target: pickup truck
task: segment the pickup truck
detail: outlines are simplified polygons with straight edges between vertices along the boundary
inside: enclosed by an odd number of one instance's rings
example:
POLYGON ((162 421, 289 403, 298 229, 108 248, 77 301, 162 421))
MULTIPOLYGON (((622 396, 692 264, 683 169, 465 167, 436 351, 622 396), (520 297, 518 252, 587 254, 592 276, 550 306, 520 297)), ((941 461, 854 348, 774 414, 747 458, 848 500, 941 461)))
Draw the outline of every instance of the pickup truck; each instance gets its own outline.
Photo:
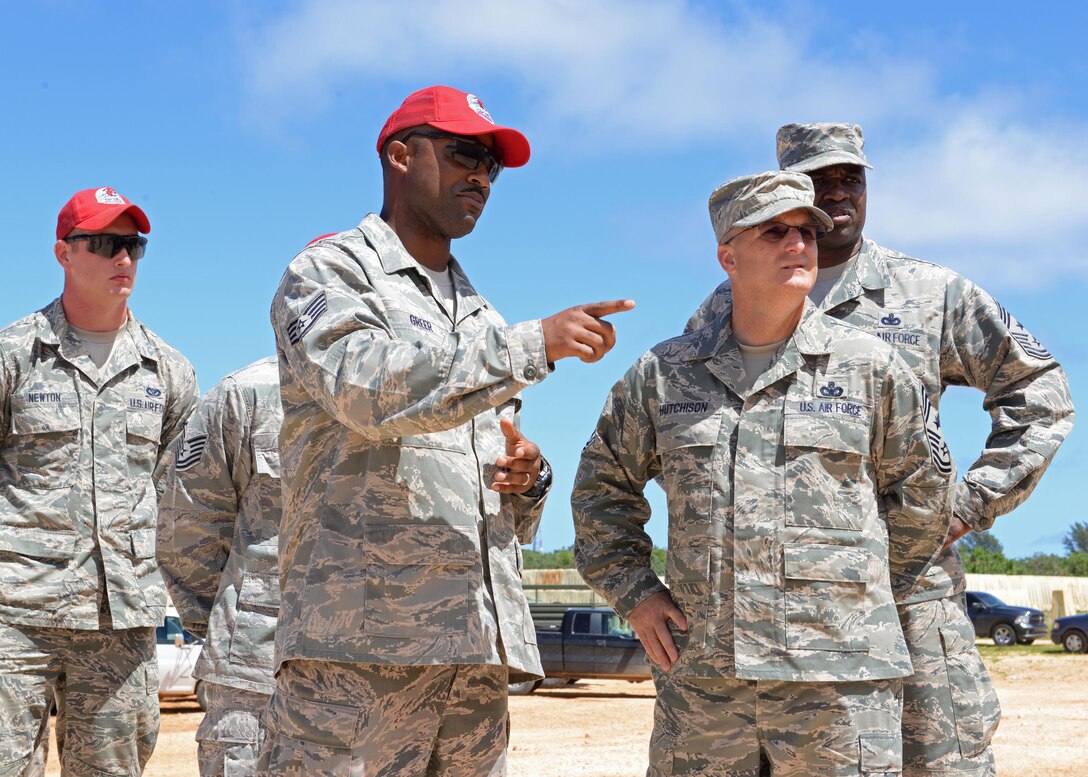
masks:
MULTIPOLYGON (((621 679, 632 681, 650 680, 650 671, 644 649, 630 624, 608 607, 570 607, 563 612, 561 621, 551 622, 542 618, 537 618, 537 641, 546 678, 564 678, 571 682, 584 678, 621 679)), ((527 694, 539 687, 543 681, 538 680, 510 685, 510 693, 516 695, 527 694)))

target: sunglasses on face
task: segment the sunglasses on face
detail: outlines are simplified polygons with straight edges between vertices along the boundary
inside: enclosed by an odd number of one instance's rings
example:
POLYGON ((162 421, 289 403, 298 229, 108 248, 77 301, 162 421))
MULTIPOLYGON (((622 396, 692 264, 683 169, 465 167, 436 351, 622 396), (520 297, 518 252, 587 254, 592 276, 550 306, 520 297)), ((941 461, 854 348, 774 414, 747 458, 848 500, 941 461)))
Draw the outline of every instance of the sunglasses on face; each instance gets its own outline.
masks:
POLYGON ((778 243, 787 237, 791 230, 797 230, 804 242, 811 244, 826 236, 830 231, 817 224, 790 225, 775 221, 769 221, 745 229, 722 243, 724 244, 730 242, 741 234, 750 230, 757 230, 758 237, 771 243, 778 243))
POLYGON ((135 262, 144 256, 148 239, 142 236, 107 234, 82 234, 62 238, 66 243, 84 239, 87 243, 87 249, 92 253, 105 258, 112 258, 123 250, 127 250, 129 257, 135 262))
POLYGON ((478 141, 444 133, 421 130, 412 130, 401 139, 402 143, 414 136, 424 137, 434 139, 447 139, 451 142, 443 148, 445 155, 454 161, 470 170, 477 170, 482 163, 486 166, 490 183, 494 183, 503 168, 503 164, 486 145, 478 141))

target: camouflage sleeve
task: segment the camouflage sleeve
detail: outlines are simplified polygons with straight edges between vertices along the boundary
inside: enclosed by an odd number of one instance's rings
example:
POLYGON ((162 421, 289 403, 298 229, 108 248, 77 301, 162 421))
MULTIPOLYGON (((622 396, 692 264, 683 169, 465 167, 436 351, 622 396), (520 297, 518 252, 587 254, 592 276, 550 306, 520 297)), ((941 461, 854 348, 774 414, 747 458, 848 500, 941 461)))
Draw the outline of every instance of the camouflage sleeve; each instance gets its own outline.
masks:
POLYGON ((729 296, 728 291, 730 287, 728 281, 721 284, 703 301, 687 323, 683 330, 685 334, 692 332, 704 326, 717 317, 725 310, 729 296))
POLYGON ((438 342, 403 339, 394 331, 386 305, 357 265, 336 258, 337 250, 318 244, 301 255, 309 261, 291 265, 273 302, 271 314, 279 351, 283 351, 289 372, 327 413, 366 439, 384 440, 454 428, 514 397, 520 390, 543 379, 547 373, 542 326, 539 320, 507 326, 486 326, 474 332, 451 332, 438 342))
POLYGON ((6 353, 0 348, 0 450, 6 445, 7 438, 11 423, 11 400, 12 386, 11 373, 8 366, 6 353))
POLYGON ((997 517, 1011 511, 1028 498, 1073 425, 1074 413, 1068 381, 1059 364, 1016 318, 977 286, 959 277, 946 288, 946 319, 950 322, 943 334, 941 366, 942 379, 946 384, 972 386, 986 392, 982 407, 991 415, 992 425, 983 451, 954 490, 954 512, 975 530, 989 529, 997 517))
POLYGON ((152 474, 154 484, 160 501, 165 487, 164 479, 171 460, 175 443, 183 431, 186 422, 196 409, 199 399, 199 391, 195 372, 188 361, 168 363, 166 368, 169 373, 166 382, 169 394, 169 398, 164 409, 158 460, 152 474))
POLYGON ((157 535, 157 558, 170 596, 186 627, 200 637, 206 634, 208 620, 231 549, 241 497, 251 477, 250 440, 250 410, 241 388, 229 379, 209 392, 185 427, 184 438, 166 476, 166 492, 160 504, 157 535))
POLYGON ((893 353, 883 380, 881 409, 875 418, 876 441, 874 448, 877 488, 889 534, 889 563, 893 592, 898 600, 908 595, 942 547, 948 531, 951 514, 951 489, 955 470, 954 463, 942 433, 937 410, 930 403, 924 388, 902 358, 893 353))
POLYGON ((655 450, 654 430, 643 395, 644 379, 637 363, 613 389, 605 405, 595 430, 583 451, 571 499, 576 534, 574 552, 577 568, 587 584, 601 595, 624 618, 647 597, 666 588, 651 566, 652 541, 644 528, 651 511, 644 494, 645 484, 662 471, 655 450))

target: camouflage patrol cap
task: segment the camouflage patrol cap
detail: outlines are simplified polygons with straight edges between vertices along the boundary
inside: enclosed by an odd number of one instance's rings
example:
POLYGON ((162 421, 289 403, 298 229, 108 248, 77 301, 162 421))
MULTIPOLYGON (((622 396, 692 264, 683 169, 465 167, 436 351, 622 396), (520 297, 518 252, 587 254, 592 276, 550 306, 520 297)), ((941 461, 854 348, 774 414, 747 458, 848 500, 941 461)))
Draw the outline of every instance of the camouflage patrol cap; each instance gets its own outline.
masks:
POLYGON ((788 124, 781 127, 777 134, 777 157, 781 169, 805 173, 837 164, 853 164, 872 169, 863 151, 864 141, 861 127, 854 124, 828 122, 812 124, 788 124))
POLYGON ((710 218, 719 244, 731 228, 756 226, 789 211, 800 209, 808 211, 818 223, 828 230, 833 229, 834 223, 825 212, 814 206, 814 189, 810 178, 806 175, 790 171, 769 171, 763 173, 735 178, 719 186, 712 194, 709 201, 710 218))

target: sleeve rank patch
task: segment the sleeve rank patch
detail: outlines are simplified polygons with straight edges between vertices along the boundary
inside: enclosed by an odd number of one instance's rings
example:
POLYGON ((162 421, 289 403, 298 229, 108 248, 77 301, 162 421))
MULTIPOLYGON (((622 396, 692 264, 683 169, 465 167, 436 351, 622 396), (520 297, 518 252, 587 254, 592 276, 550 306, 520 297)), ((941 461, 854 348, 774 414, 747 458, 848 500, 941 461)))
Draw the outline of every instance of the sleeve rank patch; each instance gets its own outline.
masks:
POLYGON ((183 443, 178 450, 174 465, 176 471, 184 471, 190 468, 199 462, 206 447, 208 436, 207 434, 199 434, 184 439, 183 443))
POLYGON ((926 391, 922 386, 923 411, 925 431, 933 462, 936 468, 941 474, 948 475, 953 472, 953 460, 941 430, 938 411, 931 404, 926 391))
POLYGON ((323 291, 309 303, 301 315, 290 322, 287 328, 287 336, 291 345, 297 345, 314 324, 327 309, 326 293, 323 291))
POLYGON ((1010 313, 1004 307, 999 305, 1001 320, 1007 327, 1011 336, 1027 354, 1037 359, 1048 360, 1053 358, 1052 354, 1010 313))

